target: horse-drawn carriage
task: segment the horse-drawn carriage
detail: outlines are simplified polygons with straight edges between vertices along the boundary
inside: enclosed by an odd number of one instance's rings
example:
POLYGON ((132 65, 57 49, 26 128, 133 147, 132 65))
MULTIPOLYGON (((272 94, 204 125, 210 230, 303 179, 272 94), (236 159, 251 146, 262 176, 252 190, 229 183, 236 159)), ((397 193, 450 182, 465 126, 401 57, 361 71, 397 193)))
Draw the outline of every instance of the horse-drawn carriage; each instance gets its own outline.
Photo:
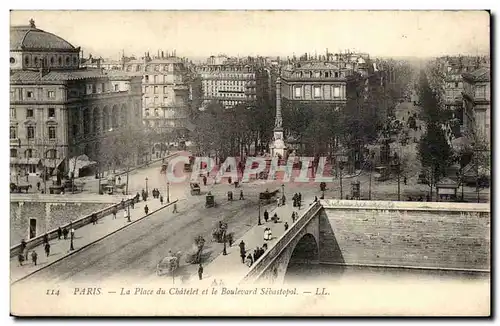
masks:
POLYGON ((32 188, 33 187, 29 184, 23 185, 19 185, 14 183, 10 183, 10 192, 13 193, 20 193, 24 191, 24 192, 28 193, 28 190, 32 188))
POLYGON ((197 183, 190 183, 190 187, 191 189, 190 191, 191 195, 199 195, 201 194, 201 190, 199 184, 197 183))
POLYGON ((259 199, 262 203, 267 204, 271 203, 279 193, 279 189, 269 192, 270 191, 266 189, 266 191, 259 194, 259 199))
POLYGON ((167 274, 171 274, 178 268, 180 264, 181 252, 178 252, 174 254, 170 251, 168 256, 161 259, 157 265, 156 272, 158 276, 167 275, 167 274))
POLYGON ((215 202, 214 197, 211 193, 210 191, 206 196, 206 201, 205 206, 206 208, 215 207, 215 202))

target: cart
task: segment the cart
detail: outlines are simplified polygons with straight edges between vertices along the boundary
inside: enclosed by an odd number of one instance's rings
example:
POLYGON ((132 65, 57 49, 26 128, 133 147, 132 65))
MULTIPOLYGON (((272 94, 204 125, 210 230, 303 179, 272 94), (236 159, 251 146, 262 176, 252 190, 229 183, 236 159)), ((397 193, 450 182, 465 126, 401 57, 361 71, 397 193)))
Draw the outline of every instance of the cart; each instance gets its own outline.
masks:
POLYGON ((200 187, 198 183, 190 183, 190 187, 191 189, 190 191, 191 195, 200 195, 201 193, 200 187))
POLYGON ((180 262, 181 252, 176 252, 178 253, 173 254, 169 251, 169 256, 165 257, 158 262, 156 270, 157 276, 161 276, 171 274, 173 274, 175 271, 179 266, 180 262))
POLYGON ((206 202, 205 207, 207 208, 214 207, 215 205, 214 196, 210 193, 206 195, 206 202))

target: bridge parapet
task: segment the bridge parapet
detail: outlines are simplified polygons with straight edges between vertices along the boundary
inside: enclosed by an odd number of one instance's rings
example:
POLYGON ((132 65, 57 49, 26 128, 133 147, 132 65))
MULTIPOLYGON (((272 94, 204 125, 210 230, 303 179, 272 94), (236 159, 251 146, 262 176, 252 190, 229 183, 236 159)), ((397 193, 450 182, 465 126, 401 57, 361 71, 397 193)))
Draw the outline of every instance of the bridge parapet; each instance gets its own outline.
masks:
POLYGON ((490 213, 491 208, 489 203, 461 203, 439 202, 411 202, 401 201, 397 202, 393 201, 373 201, 326 199, 320 201, 321 205, 326 209, 359 209, 382 210, 410 210, 433 211, 458 212, 476 213, 490 213))
MULTIPOLYGON (((271 266, 275 261, 283 252, 285 250, 293 250, 296 245, 291 242, 297 242, 301 239, 300 233, 307 227, 310 222, 322 208, 320 202, 316 202, 308 208, 274 244, 253 264, 248 272, 240 283, 249 284, 254 283, 260 279, 265 278, 264 273, 271 271, 271 266)), ((274 279, 280 276, 277 275, 273 275, 269 278, 274 279)), ((285 255, 289 259, 291 255, 285 255)), ((287 265, 288 260, 285 265, 287 265)))

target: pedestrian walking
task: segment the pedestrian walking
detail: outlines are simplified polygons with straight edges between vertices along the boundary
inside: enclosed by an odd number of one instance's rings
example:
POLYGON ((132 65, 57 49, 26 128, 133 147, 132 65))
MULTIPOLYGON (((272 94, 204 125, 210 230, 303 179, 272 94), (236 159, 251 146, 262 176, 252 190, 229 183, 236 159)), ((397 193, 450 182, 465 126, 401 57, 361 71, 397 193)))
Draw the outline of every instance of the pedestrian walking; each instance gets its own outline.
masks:
POLYGON ((258 257, 258 254, 256 248, 253 252, 253 260, 256 261, 257 261, 258 257))
POLYGON ((45 250, 45 251, 47 258, 50 254, 50 244, 48 243, 46 243, 44 248, 45 250))
POLYGON ((250 267, 253 265, 253 259, 251 255, 252 254, 249 254, 246 259, 246 264, 249 268, 250 267))
POLYGON ((164 200, 163 196, 160 196, 160 204, 163 205, 164 200))
POLYGON ((264 219, 267 224, 269 218, 269 214, 267 210, 267 208, 264 213, 264 219))
POLYGON ((60 240, 62 235, 62 231, 61 227, 58 227, 57 233, 58 237, 58 240, 60 240))
POLYGON ((243 192, 244 191, 240 190, 240 195, 239 199, 242 200, 244 200, 244 197, 243 192))
POLYGON ((200 262, 199 266, 198 271, 199 280, 202 280, 203 270, 202 264, 200 262))
POLYGON ((117 211, 116 207, 117 206, 113 207, 112 213, 113 215, 113 219, 116 219, 117 211))
POLYGON ((31 255, 32 261, 35 266, 37 266, 37 255, 36 251, 33 250, 31 255))
POLYGON ((245 262, 246 253, 243 251, 244 252, 240 252, 240 256, 242 260, 242 263, 246 263, 245 262))
POLYGON ((234 235, 230 234, 228 236, 229 247, 232 247, 233 241, 233 236, 234 235))
POLYGON ((281 203, 280 198, 278 198, 276 199, 277 205, 277 207, 280 207, 280 201, 281 203))
POLYGON ((207 177, 205 176, 203 176, 203 183, 205 187, 207 184, 207 177))
POLYGON ((279 217, 278 219, 277 213, 274 213, 273 217, 272 218, 272 219, 274 223, 278 223, 279 217))
POLYGON ((264 241, 268 241, 269 237, 269 228, 265 228, 264 231, 264 241))
POLYGON ((173 206, 173 213, 178 213, 177 207, 177 203, 174 203, 173 206))
POLYGON ((68 228, 64 228, 62 232, 63 236, 63 237, 66 241, 69 231, 66 229, 68 228))
POLYGON ((97 215, 94 213, 91 218, 93 225, 96 225, 97 223, 97 215))
POLYGON ((127 209, 126 211, 125 209, 123 214, 125 219, 127 219, 128 218, 128 214, 127 209))
POLYGON ((297 199, 297 204, 299 211, 301 208, 301 200, 299 196, 297 199))
POLYGON ((40 191, 41 184, 39 180, 37 183, 37 190, 40 191))
POLYGON ((268 241, 271 241, 273 239, 272 232, 271 228, 268 228, 268 241))
POLYGON ((147 215, 149 211, 149 209, 147 205, 145 205, 144 209, 145 215, 147 215))
POLYGON ((285 231, 287 231, 289 226, 287 222, 286 221, 284 225, 285 231))
POLYGON ((297 213, 293 212, 292 213, 292 217, 291 215, 292 221, 293 224, 295 221, 295 214, 297 213))
POLYGON ((43 239, 43 243, 46 244, 49 242, 48 235, 49 234, 45 233, 43 239))
POLYGON ((27 246, 25 239, 22 239, 20 246, 20 250, 22 254, 23 253, 27 246))
POLYGON ((23 253, 19 253, 18 256, 18 260, 19 266, 23 266, 23 264, 24 258, 23 253))
POLYGON ((404 185, 407 185, 407 178, 408 177, 404 176, 404 185))
POLYGON ((133 210, 135 206, 135 201, 133 198, 130 202, 130 205, 133 210))

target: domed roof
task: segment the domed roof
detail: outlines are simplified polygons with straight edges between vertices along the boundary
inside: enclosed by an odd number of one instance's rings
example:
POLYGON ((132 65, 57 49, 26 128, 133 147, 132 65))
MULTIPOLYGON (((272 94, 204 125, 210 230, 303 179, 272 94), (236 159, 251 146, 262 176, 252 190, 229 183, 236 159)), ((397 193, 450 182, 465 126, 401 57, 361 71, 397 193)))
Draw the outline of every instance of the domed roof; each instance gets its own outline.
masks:
POLYGON ((37 50, 41 49, 50 50, 70 50, 78 51, 75 47, 61 37, 36 28, 32 19, 29 26, 11 26, 10 31, 10 50, 31 50, 29 49, 37 50))

